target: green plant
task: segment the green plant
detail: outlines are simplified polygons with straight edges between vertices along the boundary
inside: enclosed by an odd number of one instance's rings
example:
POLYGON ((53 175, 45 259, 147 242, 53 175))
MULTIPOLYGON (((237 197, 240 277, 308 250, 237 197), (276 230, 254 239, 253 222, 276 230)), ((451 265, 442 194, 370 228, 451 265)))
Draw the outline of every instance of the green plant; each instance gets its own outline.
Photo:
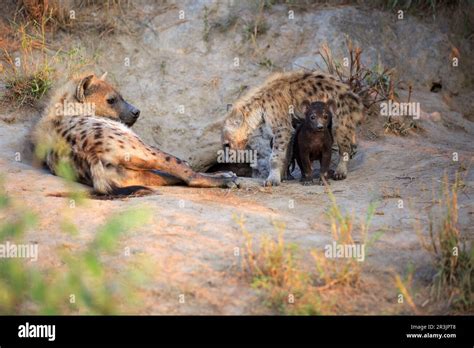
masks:
POLYGON ((210 31, 209 18, 209 11, 206 5, 204 8, 203 24, 204 22, 203 29, 203 41, 208 42, 209 40, 210 31))
POLYGON ((160 71, 163 77, 166 73, 166 61, 163 60, 160 64, 160 71))
POLYGON ((8 92, 7 96, 5 97, 4 101, 10 101, 18 107, 21 107, 25 105, 32 106, 46 94, 50 89, 52 85, 52 81, 50 77, 50 70, 48 66, 43 66, 38 70, 27 76, 15 75, 7 79, 5 86, 8 92))
POLYGON ((87 67, 92 67, 97 59, 99 55, 97 53, 90 57, 83 46, 76 46, 66 51, 60 50, 56 53, 55 57, 58 62, 64 64, 64 69, 67 73, 66 78, 69 78, 74 76, 82 71, 87 67))
POLYGON ((246 23, 243 28, 244 28, 244 36, 246 40, 251 40, 254 42, 257 40, 258 36, 265 34, 268 31, 269 27, 268 23, 262 18, 258 17, 258 18, 252 20, 246 23))
MULTIPOLYGON (((130 303, 134 284, 130 284, 129 278, 136 278, 135 274, 128 271, 123 274, 124 278, 109 269, 102 260, 105 255, 112 252, 116 247, 119 237, 127 231, 140 225, 148 219, 149 213, 143 210, 131 210, 115 216, 108 220, 97 232, 93 240, 84 250, 77 252, 66 250, 61 251, 61 259, 63 266, 59 269, 44 269, 40 270, 27 264, 22 260, 11 258, 0 259, 0 314, 9 314, 27 313, 50 314, 81 313, 88 314, 110 314, 119 312, 117 303, 130 303)), ((25 231, 35 226, 37 218, 33 215, 20 209, 5 192, 2 188, 0 194, 0 243, 12 242, 21 245, 25 231)), ((69 221, 65 220, 61 224, 63 231, 74 235, 78 232, 77 227, 69 221)))
POLYGON ((273 70, 274 66, 274 64, 270 59, 265 57, 259 63, 259 65, 266 68, 270 70, 273 70))
POLYGON ((268 23, 265 21, 263 13, 265 8, 265 1, 261 0, 257 5, 258 5, 257 11, 257 15, 252 19, 244 25, 244 36, 247 40, 251 40, 256 48, 257 46, 257 38, 268 31, 269 27, 268 23))
POLYGON ((235 13, 235 11, 230 11, 228 15, 225 18, 215 21, 210 24, 210 30, 215 30, 222 33, 226 32, 236 25, 239 20, 239 18, 235 13))

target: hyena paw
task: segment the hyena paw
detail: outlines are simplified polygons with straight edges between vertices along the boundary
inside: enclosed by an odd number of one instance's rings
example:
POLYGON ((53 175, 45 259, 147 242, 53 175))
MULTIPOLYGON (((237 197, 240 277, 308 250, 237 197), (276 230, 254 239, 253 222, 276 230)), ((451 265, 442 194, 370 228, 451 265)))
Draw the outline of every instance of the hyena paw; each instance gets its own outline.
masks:
POLYGON ((256 188, 260 187, 265 184, 263 179, 255 178, 242 177, 238 177, 236 181, 237 184, 239 188, 244 189, 256 188))
POLYGON ((219 172, 219 173, 222 177, 229 178, 236 178, 237 176, 234 172, 230 171, 222 171, 224 172, 219 172))
POLYGON ((239 186, 237 180, 238 178, 236 174, 230 171, 220 171, 222 172, 206 173, 199 174, 203 177, 209 178, 211 180, 218 183, 217 186, 224 188, 235 188, 239 186))
POLYGON ((274 171, 273 170, 265 181, 264 186, 279 186, 281 182, 281 177, 279 173, 274 171))
POLYGON ((227 188, 237 188, 239 187, 238 178, 234 173, 234 176, 230 177, 223 177, 224 185, 227 188))
POLYGON ((311 178, 302 178, 301 180, 301 184, 304 186, 309 186, 316 185, 317 183, 316 181, 311 178))
POLYGON ((215 178, 232 178, 236 177, 236 174, 231 171, 218 171, 220 172, 204 173, 202 174, 205 176, 215 178))
POLYGON ((343 170, 336 170, 333 175, 333 179, 336 180, 344 180, 347 176, 347 171, 343 170))

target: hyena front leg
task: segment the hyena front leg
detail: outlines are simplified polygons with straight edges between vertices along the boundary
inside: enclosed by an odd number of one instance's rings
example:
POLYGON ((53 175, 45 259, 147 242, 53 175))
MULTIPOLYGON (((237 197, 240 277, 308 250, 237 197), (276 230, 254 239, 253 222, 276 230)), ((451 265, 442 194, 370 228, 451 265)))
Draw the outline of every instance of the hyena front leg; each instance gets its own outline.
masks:
POLYGON ((355 128, 347 125, 340 125, 336 130, 335 139, 338 145, 339 151, 339 161, 334 174, 333 179, 336 180, 344 180, 347 176, 347 165, 349 161, 353 154, 353 149, 354 145, 352 140, 355 139, 355 128))
POLYGON ((288 147, 290 143, 292 133, 291 128, 281 127, 274 131, 272 151, 270 158, 270 172, 268 177, 265 182, 265 186, 278 186, 281 182, 283 176, 284 178, 287 170, 288 158, 288 147))

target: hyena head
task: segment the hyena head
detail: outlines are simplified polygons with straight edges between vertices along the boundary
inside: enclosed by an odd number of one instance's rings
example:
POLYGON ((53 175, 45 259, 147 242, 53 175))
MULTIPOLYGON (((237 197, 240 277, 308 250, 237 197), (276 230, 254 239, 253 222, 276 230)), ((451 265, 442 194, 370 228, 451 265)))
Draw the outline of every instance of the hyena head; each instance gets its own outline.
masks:
POLYGON ((222 132, 222 143, 225 149, 227 146, 231 149, 241 150, 245 149, 248 141, 250 128, 242 112, 239 108, 233 108, 229 113, 224 122, 224 126, 222 132))
POLYGON ((89 75, 81 79, 78 83, 75 95, 77 100, 81 103, 91 103, 95 108, 95 115, 98 116, 114 119, 120 121, 130 127, 135 123, 139 116, 140 110, 128 103, 112 85, 105 81, 105 74, 99 78, 94 75, 89 75))
POLYGON ((326 129, 332 129, 332 119, 335 112, 335 104, 334 100, 330 100, 327 102, 313 102, 311 103, 307 101, 303 101, 303 110, 305 114, 305 122, 306 126, 315 131, 323 131, 326 129))

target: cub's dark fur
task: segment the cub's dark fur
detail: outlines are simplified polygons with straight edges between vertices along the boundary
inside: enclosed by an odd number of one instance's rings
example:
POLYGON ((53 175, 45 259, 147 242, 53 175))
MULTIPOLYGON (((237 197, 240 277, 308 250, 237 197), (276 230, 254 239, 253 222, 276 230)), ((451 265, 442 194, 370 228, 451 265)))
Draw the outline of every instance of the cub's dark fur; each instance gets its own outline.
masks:
POLYGON ((319 184, 328 183, 328 178, 332 175, 329 169, 333 142, 332 129, 332 119, 335 108, 335 102, 330 99, 327 103, 321 102, 304 102, 303 107, 305 114, 305 121, 297 128, 294 141, 293 157, 297 162, 302 174, 301 181, 303 185, 319 184), (312 172, 312 163, 315 159, 320 161, 320 177, 319 182, 314 182, 312 172))

